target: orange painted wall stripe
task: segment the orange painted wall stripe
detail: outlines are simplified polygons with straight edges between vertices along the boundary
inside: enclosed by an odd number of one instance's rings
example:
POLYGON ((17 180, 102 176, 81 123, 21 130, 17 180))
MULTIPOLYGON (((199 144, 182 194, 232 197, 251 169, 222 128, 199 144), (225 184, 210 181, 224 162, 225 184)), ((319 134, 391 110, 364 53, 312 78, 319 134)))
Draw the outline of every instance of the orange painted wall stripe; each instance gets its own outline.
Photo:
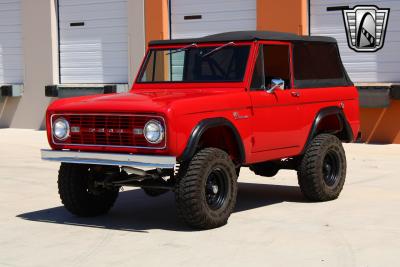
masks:
POLYGON ((307 0, 257 0, 257 30, 270 30, 275 31, 290 32, 301 35, 308 35, 308 4, 307 0))
POLYGON ((393 143, 400 144, 400 100, 392 100, 389 107, 384 109, 380 108, 360 108, 362 140, 369 143, 393 143))
POLYGON ((145 19, 146 47, 150 40, 169 39, 169 13, 168 0, 145 0, 145 19))

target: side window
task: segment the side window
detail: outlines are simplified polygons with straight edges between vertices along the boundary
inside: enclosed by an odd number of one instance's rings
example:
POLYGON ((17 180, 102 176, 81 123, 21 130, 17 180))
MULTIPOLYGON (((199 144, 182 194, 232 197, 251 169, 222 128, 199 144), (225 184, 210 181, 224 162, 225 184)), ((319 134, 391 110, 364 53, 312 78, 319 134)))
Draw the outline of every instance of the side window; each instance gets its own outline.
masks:
POLYGON ((257 90, 262 89, 269 88, 272 80, 275 79, 282 79, 285 83, 285 88, 290 88, 291 84, 290 65, 290 60, 289 45, 262 45, 259 49, 252 78, 251 87, 252 90, 257 90))
POLYGON ((266 82, 266 86, 269 87, 271 83, 272 79, 276 79, 278 78, 282 79, 285 83, 285 88, 290 88, 291 84, 290 65, 290 60, 289 45, 264 45, 264 59, 266 82))
POLYGON ((251 85, 250 89, 253 90, 257 90, 261 89, 264 90, 265 88, 265 77, 264 66, 263 53, 262 44, 259 49, 258 54, 255 65, 252 77, 251 85))
POLYGON ((306 80, 329 79, 342 79, 344 75, 342 65, 340 61, 340 57, 336 44, 315 44, 306 44, 296 44, 294 48, 294 71, 296 80, 306 80))

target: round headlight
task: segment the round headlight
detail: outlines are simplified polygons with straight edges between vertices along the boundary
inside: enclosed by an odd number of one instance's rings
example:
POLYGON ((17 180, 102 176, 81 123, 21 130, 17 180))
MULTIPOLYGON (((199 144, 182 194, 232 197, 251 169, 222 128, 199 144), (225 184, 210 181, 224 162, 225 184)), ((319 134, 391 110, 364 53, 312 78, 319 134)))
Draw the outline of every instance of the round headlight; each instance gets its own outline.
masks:
POLYGON ((59 140, 64 140, 68 138, 70 133, 70 128, 69 124, 67 120, 61 117, 61 118, 56 119, 54 123, 53 124, 53 135, 59 140))
POLYGON ((147 141, 152 144, 157 144, 161 142, 163 140, 164 136, 164 129, 160 122, 156 120, 151 120, 147 122, 144 128, 144 135, 147 141))

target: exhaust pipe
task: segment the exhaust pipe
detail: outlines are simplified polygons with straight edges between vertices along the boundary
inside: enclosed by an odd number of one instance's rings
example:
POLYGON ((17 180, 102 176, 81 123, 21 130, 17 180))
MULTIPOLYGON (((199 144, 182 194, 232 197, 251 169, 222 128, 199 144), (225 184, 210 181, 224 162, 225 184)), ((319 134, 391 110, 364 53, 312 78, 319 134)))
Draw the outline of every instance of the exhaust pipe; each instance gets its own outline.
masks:
POLYGON ((139 169, 131 167, 122 167, 122 170, 126 172, 129 175, 135 175, 143 177, 147 176, 149 174, 146 171, 139 169))

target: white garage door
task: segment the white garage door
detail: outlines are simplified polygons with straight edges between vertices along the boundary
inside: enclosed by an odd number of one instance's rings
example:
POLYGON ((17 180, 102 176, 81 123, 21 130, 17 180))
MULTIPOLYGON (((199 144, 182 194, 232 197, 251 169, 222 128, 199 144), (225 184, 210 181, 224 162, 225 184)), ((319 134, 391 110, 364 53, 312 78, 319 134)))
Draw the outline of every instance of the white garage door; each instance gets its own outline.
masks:
POLYGON ((2 0, 0 3, 0 84, 8 84, 23 83, 23 63, 21 17, 21 5, 20 0, 2 0))
POLYGON ((310 4, 311 14, 311 21, 310 29, 311 35, 325 35, 335 37, 338 41, 343 62, 351 78, 355 82, 400 82, 400 55, 399 51, 400 45, 400 1, 386 0, 381 1, 367 0, 355 0, 349 1, 329 0, 311 0, 310 4), (346 6, 354 7, 356 5, 378 5, 379 8, 391 8, 384 47, 376 53, 362 53, 353 51, 348 47, 342 13, 341 11, 327 11, 327 7, 346 6))
POLYGON ((128 79, 128 46, 127 23, 127 0, 59 0, 60 53, 60 69, 61 83, 127 83, 128 79))
POLYGON ((230 31, 249 30, 256 30, 256 0, 171 0, 171 37, 174 39, 194 37, 199 37, 212 34, 230 31))

